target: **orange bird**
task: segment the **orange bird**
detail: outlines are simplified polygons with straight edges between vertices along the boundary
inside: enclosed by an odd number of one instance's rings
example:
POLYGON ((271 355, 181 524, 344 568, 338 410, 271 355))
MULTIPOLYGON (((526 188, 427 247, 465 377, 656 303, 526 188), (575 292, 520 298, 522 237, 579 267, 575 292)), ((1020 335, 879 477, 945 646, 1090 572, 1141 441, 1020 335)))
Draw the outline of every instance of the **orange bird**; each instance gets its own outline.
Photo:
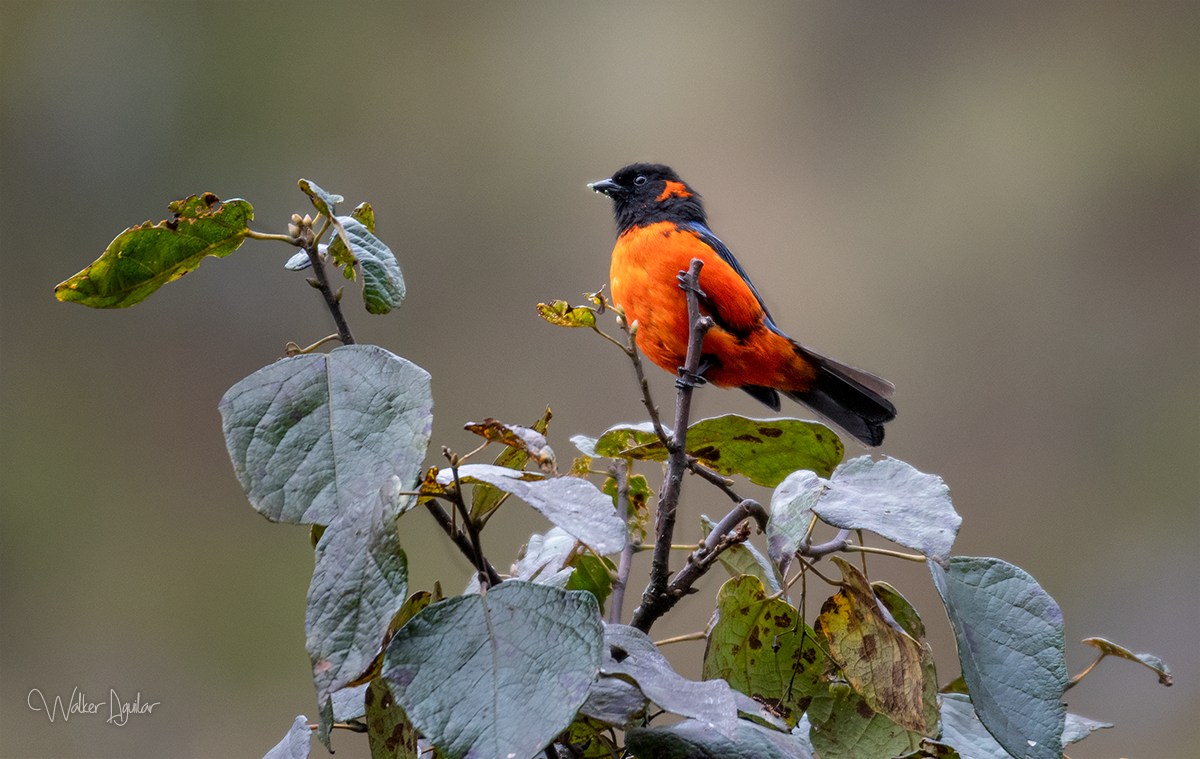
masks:
POLYGON ((704 261, 699 280, 701 310, 716 322, 704 338, 700 375, 717 386, 740 388, 773 410, 780 410, 779 392, 804 405, 869 447, 882 444, 885 424, 897 415, 889 399, 895 387, 884 379, 822 355, 792 340, 777 327, 753 284, 726 245, 709 230, 701 197, 667 165, 636 163, 619 170, 612 177, 587 186, 612 199, 618 234, 611 265, 611 291, 613 302, 623 307, 630 323, 638 322, 637 345, 648 358, 666 371, 675 372, 685 364, 689 331, 686 297, 677 279, 695 257, 704 261))

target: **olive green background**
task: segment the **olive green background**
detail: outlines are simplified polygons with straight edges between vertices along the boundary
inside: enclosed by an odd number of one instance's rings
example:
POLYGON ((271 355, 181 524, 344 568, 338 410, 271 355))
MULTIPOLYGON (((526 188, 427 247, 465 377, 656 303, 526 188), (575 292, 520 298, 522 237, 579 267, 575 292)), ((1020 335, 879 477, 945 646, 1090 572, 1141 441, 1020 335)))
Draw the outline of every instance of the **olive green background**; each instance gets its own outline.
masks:
MULTIPOLYGON (((707 197, 713 229, 738 253, 782 327, 804 343, 894 380, 900 413, 881 452, 945 477, 964 522, 956 553, 1002 557, 1030 571, 1063 607, 1072 673, 1092 660, 1078 639, 1097 634, 1164 657, 1178 675, 1170 690, 1131 662, 1108 662, 1067 695, 1070 711, 1118 724, 1070 750, 1071 757, 1197 757, 1200 485, 1200 4, 1159 2, 997 3, 607 3, 9 2, 0 2, 0 253, 3 257, 0 375, 0 757, 261 757, 300 715, 317 716, 302 625, 312 558, 305 529, 268 524, 246 504, 224 451, 216 403, 230 385, 281 355, 288 339, 307 344, 333 331, 315 292, 282 266, 291 249, 252 241, 228 259, 210 261, 131 310, 100 312, 53 300, 52 286, 89 264, 124 227, 167 216, 167 202, 204 190, 254 203, 257 230, 282 233, 291 213, 312 210, 294 184, 300 176, 376 209, 378 234, 395 250, 408 282, 409 301, 390 317, 367 316, 352 284, 346 296, 355 333, 430 370, 436 403, 433 450, 475 446, 461 424, 488 416, 529 424, 551 405, 550 443, 568 461, 570 436, 644 418, 627 362, 593 334, 550 328, 533 311, 537 301, 580 298, 605 283, 613 231, 609 203, 584 187, 636 159, 668 162, 707 197), (77 687, 100 711, 53 722, 27 705, 31 690, 66 700, 77 687), (159 705, 120 728, 106 723, 110 693, 159 705)), ((415 587, 463 588, 469 571, 422 513, 403 520, 415 587)), ((873 558, 872 575, 893 581, 924 613, 944 680, 957 674, 952 639, 925 569, 873 558)), ((488 526, 484 548, 504 568, 526 536, 547 526, 533 511, 513 502, 488 526)), ((702 629, 722 578, 711 577, 655 634, 702 629)), ((721 514, 727 502, 688 479, 680 537, 698 536, 698 514, 721 514)), ((703 388, 697 415, 766 413, 744 394, 703 388)), ((697 676, 702 643, 668 650, 682 672, 697 676)), ((339 757, 366 756, 365 736, 337 734, 339 757)), ((655 370, 652 386, 663 408, 672 406, 671 377, 655 370)))

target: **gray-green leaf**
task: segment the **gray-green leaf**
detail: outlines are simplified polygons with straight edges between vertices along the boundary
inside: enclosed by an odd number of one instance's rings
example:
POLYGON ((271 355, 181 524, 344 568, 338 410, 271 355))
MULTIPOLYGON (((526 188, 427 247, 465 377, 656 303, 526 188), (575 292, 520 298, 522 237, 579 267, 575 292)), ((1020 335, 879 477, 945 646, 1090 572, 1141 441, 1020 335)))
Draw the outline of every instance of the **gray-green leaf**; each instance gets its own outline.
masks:
POLYGON ((814 755, 808 751, 804 741, 789 733, 768 729, 745 720, 738 720, 734 736, 730 736, 701 721, 690 719, 667 727, 637 728, 627 732, 627 746, 638 758, 669 759, 813 759, 814 755))
POLYGON ((995 558, 952 557, 945 567, 932 559, 927 562, 954 629, 963 676, 980 721, 1009 753, 1028 759, 1058 759, 1062 754, 1065 707, 1061 700, 1067 682, 1061 609, 1033 578, 1019 568, 995 558))
POLYGON ((564 591, 512 579, 481 594, 455 597, 425 608, 397 633, 384 654, 383 673, 397 701, 403 705, 411 721, 444 757, 486 759, 533 756, 571 723, 599 670, 603 638, 597 605, 591 593, 564 591))
POLYGON ((299 715, 296 719, 283 740, 274 747, 265 755, 263 759, 307 759, 310 749, 312 732, 309 728, 305 715, 299 715))
MULTIPOLYGON (((464 482, 483 482, 516 496, 540 512, 556 525, 601 555, 616 553, 624 548, 626 524, 616 513, 612 500, 588 480, 576 477, 566 476, 544 479, 538 474, 499 466, 479 464, 459 466, 460 480, 464 482)), ((452 484, 453 476, 451 470, 442 470, 436 478, 440 485, 452 484)))
POLYGON ((374 500, 342 514, 326 530, 316 548, 316 566, 308 593, 305 625, 307 642, 320 705, 363 672, 378 653, 390 621, 407 598, 407 564, 394 523, 401 481, 393 476, 374 500))
MULTIPOLYGON (((366 310, 373 314, 384 314, 401 305, 406 293, 404 280, 397 261, 392 251, 361 222, 350 216, 337 217, 350 244, 350 250, 358 261, 363 273, 363 296, 366 310)), ((336 257, 335 250, 345 246, 340 236, 330 242, 331 254, 336 257)))
POLYGON ((226 442, 236 474, 255 509, 275 522, 329 524, 340 512, 365 499, 372 499, 393 474, 405 485, 417 481, 432 430, 432 399, 429 375, 424 370, 380 347, 355 345, 336 348, 328 354, 317 353, 281 359, 231 387, 220 404, 226 442))
POLYGON ((940 477, 920 472, 904 462, 889 457, 879 461, 863 456, 841 464, 826 483, 827 488, 813 508, 823 520, 839 528, 868 530, 932 558, 944 560, 949 554, 961 522, 951 504, 947 487, 940 477))

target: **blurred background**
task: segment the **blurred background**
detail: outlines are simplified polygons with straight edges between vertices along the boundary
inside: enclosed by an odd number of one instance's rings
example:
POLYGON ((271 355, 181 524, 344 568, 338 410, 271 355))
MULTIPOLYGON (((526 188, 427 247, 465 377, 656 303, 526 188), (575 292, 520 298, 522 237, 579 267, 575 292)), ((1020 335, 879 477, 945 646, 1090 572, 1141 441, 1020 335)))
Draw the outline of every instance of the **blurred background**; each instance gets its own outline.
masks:
MULTIPOLYGON (((0 757, 259 757, 283 737, 296 714, 317 715, 302 622, 313 559, 306 529, 270 524, 247 505, 224 450, 217 402, 229 386, 283 354, 285 341, 308 344, 334 331, 316 293, 283 266, 289 247, 253 241, 126 310, 98 311, 54 301, 53 286, 88 265, 123 228, 168 217, 167 202, 205 191, 252 202, 258 231, 284 232, 291 213, 313 211, 295 184, 303 176, 356 204, 368 200, 407 277, 409 300, 390 317, 368 316, 351 284, 346 299, 354 333, 430 370, 436 404, 432 451, 475 447, 462 424, 488 416, 528 424, 551 406, 550 443, 569 461, 570 437, 645 418, 627 361, 593 334, 547 326, 533 306, 559 297, 574 302, 605 284, 614 233, 609 202, 584 186, 637 159, 669 163, 706 197, 713 227, 741 258, 781 326, 802 342, 895 381, 900 414, 880 452, 944 477, 964 522, 955 552, 1000 557, 1027 569, 1063 607, 1072 674, 1094 658, 1077 640, 1096 634, 1163 657, 1178 676, 1169 690, 1137 664, 1109 660, 1067 696, 1070 711, 1117 724, 1069 750, 1071 757, 1198 757, 1200 593, 1200 5, 1194 2, 608 3, 1 2, 0 9, 0 191, 4 215, 0 382, 0 757), (80 692, 102 712, 53 722, 26 704, 35 687, 50 700, 80 692), (120 728, 104 721, 111 692, 159 705, 120 728)), ((462 589, 470 571, 423 513, 402 521, 416 588, 462 589)), ((895 583, 924 613, 943 681, 958 674, 952 637, 924 567, 873 559, 872 573, 895 583)), ((548 526, 533 510, 511 502, 483 536, 493 563, 506 568, 527 536, 548 526)), ((711 576, 655 635, 701 630, 723 576, 711 576)), ((698 535, 698 514, 723 514, 727 501, 688 480, 680 538, 698 535)), ((768 414, 745 394, 703 388, 696 415, 768 414)), ((680 671, 697 676, 703 643, 668 650, 680 671)), ((339 757, 367 756, 366 737, 336 734, 339 757)), ((654 369, 653 388, 663 409, 673 408, 671 377, 654 369)))

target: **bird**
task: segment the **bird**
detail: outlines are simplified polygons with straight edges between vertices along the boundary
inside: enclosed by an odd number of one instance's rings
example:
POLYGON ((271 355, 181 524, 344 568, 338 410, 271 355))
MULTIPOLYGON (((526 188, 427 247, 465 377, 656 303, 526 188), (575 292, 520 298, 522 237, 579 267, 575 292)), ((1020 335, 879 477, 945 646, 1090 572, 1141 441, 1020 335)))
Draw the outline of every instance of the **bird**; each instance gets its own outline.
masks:
POLYGON ((702 312, 715 322, 703 340, 699 379, 723 388, 739 388, 777 413, 781 410, 780 394, 802 404, 867 447, 879 446, 884 440, 884 425, 896 417, 896 408, 889 399, 896 389, 890 381, 826 356, 793 340, 778 327, 748 275, 725 243, 710 230, 701 196, 670 167, 652 163, 633 163, 605 179, 588 184, 590 189, 611 199, 618 233, 610 268, 611 301, 622 308, 629 325, 636 323, 636 344, 643 354, 662 369, 675 374, 685 363, 690 329, 686 297, 680 283, 693 258, 702 260, 698 297, 702 312))

